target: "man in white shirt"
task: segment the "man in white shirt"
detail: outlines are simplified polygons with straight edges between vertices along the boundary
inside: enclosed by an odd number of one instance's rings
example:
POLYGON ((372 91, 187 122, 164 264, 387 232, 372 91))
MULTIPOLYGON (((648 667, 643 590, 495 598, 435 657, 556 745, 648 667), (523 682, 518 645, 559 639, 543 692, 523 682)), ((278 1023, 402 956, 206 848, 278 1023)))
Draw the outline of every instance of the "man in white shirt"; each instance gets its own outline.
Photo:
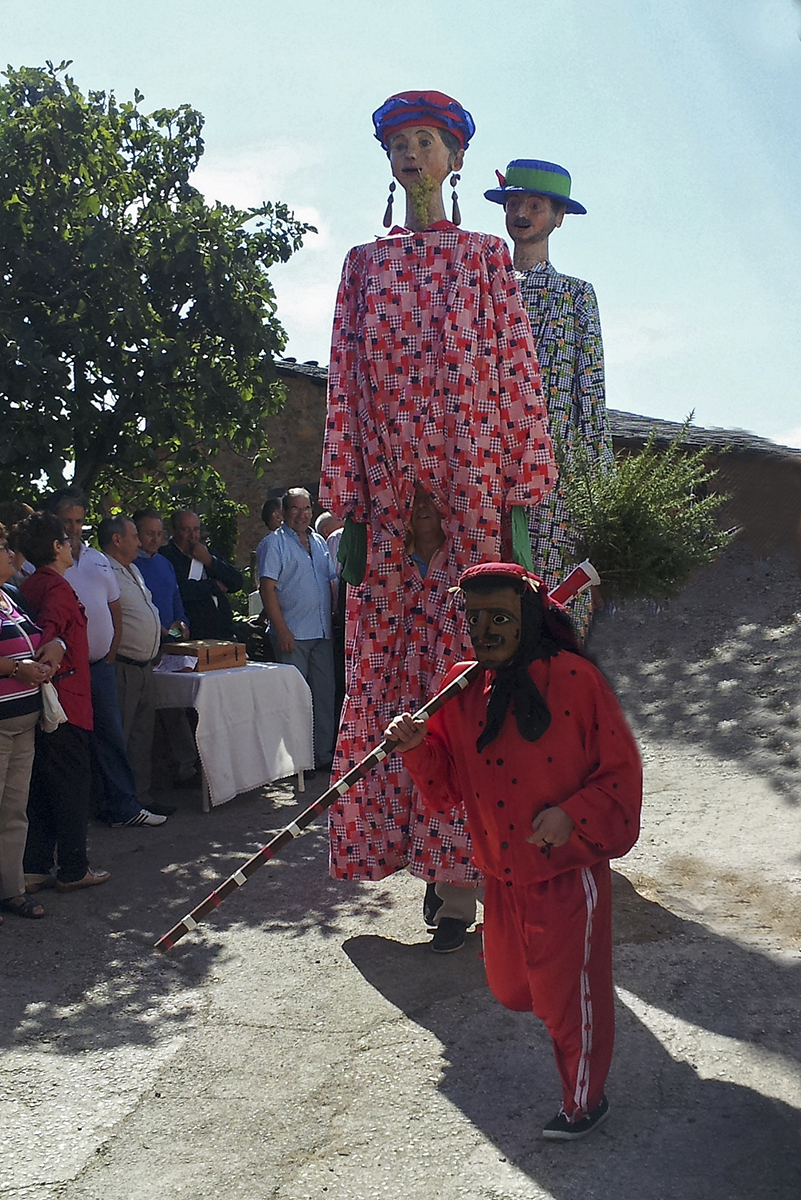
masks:
POLYGON ((82 541, 87 499, 78 488, 64 488, 54 494, 47 507, 61 520, 70 541, 74 564, 64 575, 86 609, 94 722, 92 737, 93 759, 99 770, 106 802, 106 818, 112 826, 135 825, 157 826, 164 823, 165 817, 142 807, 137 791, 136 781, 128 759, 118 697, 117 683, 113 664, 122 629, 122 616, 119 599, 119 587, 108 559, 82 541))
POLYGON ((149 794, 151 783, 151 766, 155 709, 152 675, 153 665, 160 656, 161 636, 161 619, 135 561, 141 545, 134 521, 122 516, 103 519, 98 529, 98 541, 110 564, 119 587, 122 628, 114 663, 120 707, 128 757, 134 772, 140 798, 149 794))

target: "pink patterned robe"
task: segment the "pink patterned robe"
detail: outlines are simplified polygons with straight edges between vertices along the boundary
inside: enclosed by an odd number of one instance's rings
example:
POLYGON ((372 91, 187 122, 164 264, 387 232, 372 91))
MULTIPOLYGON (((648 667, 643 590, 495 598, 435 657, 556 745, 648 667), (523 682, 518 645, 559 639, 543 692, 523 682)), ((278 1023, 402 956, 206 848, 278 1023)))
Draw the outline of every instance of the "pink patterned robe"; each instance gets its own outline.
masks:
MULTIPOLYGON (((451 664, 472 656, 451 588, 467 565, 503 557, 502 519, 513 504, 534 507, 553 485, 556 474, 533 342, 505 243, 490 235, 462 231, 443 221, 419 234, 401 230, 351 250, 344 264, 334 322, 320 500, 332 513, 368 524, 368 566, 363 584, 347 593, 346 694, 334 764, 335 777, 366 755, 394 714, 416 707, 437 691, 451 664), (417 482, 430 493, 442 515, 447 541, 423 577, 404 547, 417 482)), ((399 755, 390 757, 328 810, 333 877, 376 880, 408 865, 412 873, 427 880, 473 883, 478 881, 463 809, 432 815, 421 803, 399 755)))

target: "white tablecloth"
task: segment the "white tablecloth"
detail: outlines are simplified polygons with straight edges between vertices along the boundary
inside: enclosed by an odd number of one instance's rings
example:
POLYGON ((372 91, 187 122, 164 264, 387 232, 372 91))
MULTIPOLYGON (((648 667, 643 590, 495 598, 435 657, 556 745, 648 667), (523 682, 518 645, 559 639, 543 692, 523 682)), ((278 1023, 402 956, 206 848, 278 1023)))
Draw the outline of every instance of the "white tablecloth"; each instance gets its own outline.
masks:
POLYGON ((314 761, 311 692, 296 667, 279 664, 249 664, 243 667, 199 673, 165 673, 154 671, 156 708, 195 708, 198 715, 196 741, 212 804, 219 805, 239 794, 313 767, 314 761))

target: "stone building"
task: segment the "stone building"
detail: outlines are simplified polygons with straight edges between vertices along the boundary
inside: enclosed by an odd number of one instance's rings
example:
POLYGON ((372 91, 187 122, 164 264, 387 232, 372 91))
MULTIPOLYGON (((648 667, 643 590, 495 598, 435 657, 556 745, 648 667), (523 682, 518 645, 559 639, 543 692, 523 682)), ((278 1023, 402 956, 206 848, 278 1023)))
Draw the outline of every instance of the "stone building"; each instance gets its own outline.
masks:
MULTIPOLYGON (((725 526, 740 526, 742 537, 756 554, 763 557, 784 546, 797 544, 801 514, 801 450, 788 448, 740 430, 692 428, 687 431, 683 443, 690 450, 703 448, 709 451, 709 464, 718 471, 719 488, 731 496, 720 512, 725 526)), ((245 567, 265 531, 260 519, 261 506, 268 497, 282 494, 289 486, 304 486, 316 497, 318 487, 326 408, 327 369, 314 362, 299 363, 292 358, 279 361, 278 372, 288 391, 284 412, 265 420, 265 437, 274 454, 263 475, 256 479, 250 460, 227 451, 221 454, 217 464, 232 497, 248 505, 249 514, 240 518, 237 562, 245 567)), ((615 450, 638 451, 652 432, 658 444, 666 444, 682 429, 680 424, 609 409, 609 416, 615 450)))
MULTIPOLYGON (((237 566, 248 567, 252 553, 266 532, 260 517, 262 506, 269 497, 282 495, 290 486, 306 487, 315 499, 318 488, 326 409, 327 370, 314 362, 298 363, 292 358, 277 363, 279 377, 286 387, 287 399, 283 412, 266 419, 264 423, 265 440, 273 454, 261 477, 256 477, 250 458, 225 449, 214 463, 227 484, 230 497, 248 506, 248 514, 240 517, 238 523, 237 566)), ((315 504, 315 516, 319 510, 315 504)))

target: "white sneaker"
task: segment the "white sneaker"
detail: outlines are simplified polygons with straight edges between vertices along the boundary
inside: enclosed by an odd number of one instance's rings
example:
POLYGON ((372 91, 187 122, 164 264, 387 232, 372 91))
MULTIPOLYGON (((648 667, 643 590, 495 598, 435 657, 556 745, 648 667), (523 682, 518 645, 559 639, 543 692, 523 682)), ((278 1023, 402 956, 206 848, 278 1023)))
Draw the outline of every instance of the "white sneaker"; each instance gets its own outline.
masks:
POLYGON ((118 822, 113 824, 113 828, 140 826, 162 826, 168 819, 166 816, 153 813, 146 809, 142 808, 135 816, 124 822, 118 822))

